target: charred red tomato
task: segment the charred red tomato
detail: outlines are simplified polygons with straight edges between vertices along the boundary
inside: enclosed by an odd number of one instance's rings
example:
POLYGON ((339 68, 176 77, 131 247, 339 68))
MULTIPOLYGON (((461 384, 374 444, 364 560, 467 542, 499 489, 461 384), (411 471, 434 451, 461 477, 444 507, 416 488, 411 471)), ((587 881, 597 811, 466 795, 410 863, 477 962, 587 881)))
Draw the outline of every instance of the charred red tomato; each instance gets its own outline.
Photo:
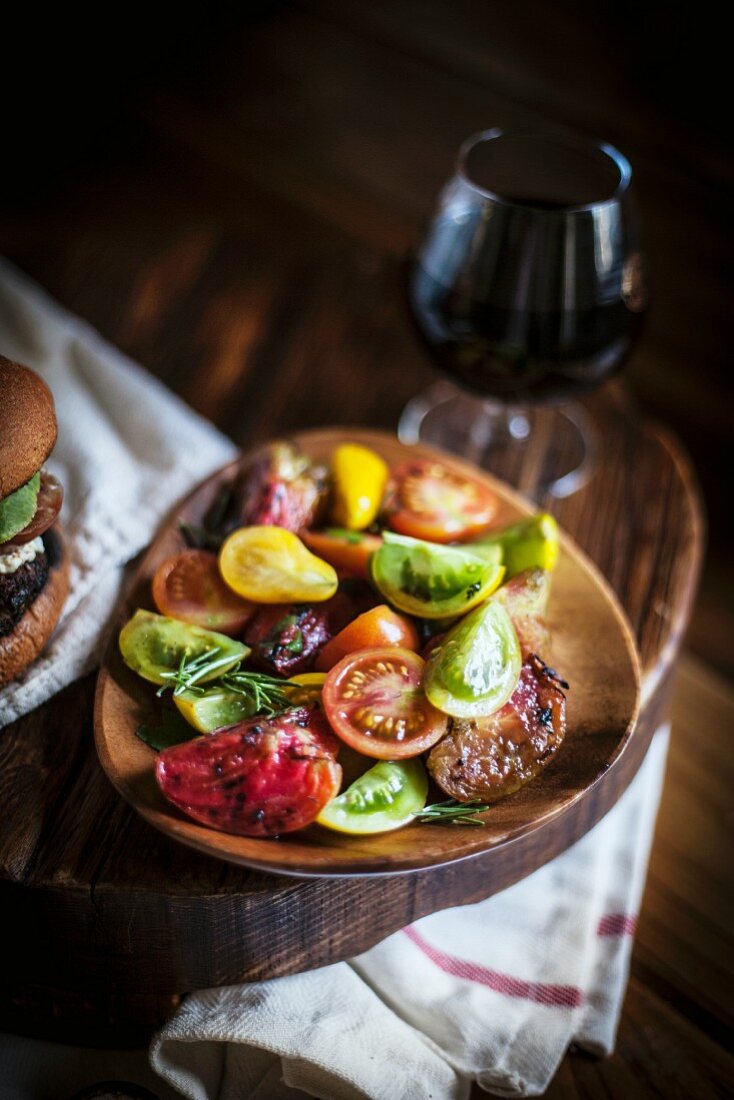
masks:
POLYGON ((190 818, 216 829, 240 835, 266 837, 300 829, 312 822, 328 801, 339 792, 342 768, 335 761, 338 744, 319 709, 297 708, 271 719, 254 718, 211 735, 206 735, 168 749, 158 754, 155 776, 165 797, 190 818))
POLYGON ((35 513, 25 528, 13 535, 11 539, 0 548, 3 553, 8 553, 13 549, 28 542, 45 533, 54 523, 62 506, 63 498, 63 487, 56 477, 44 471, 42 472, 35 513))
POLYGON ((478 799, 484 802, 494 802, 514 792, 538 774, 554 756, 565 735, 566 725, 565 695, 561 689, 569 687, 534 654, 524 663, 518 685, 508 703, 492 716, 473 720, 453 720, 449 734, 433 748, 428 758, 428 769, 436 783, 449 795, 462 802, 478 799))
POLYGON ((428 701, 420 685, 425 664, 418 654, 395 646, 363 650, 345 657, 327 675, 322 694, 322 700, 328 719, 336 733, 345 743, 366 756, 390 760, 416 756, 436 743, 445 734, 448 719, 428 701))
POLYGON ((251 659, 253 663, 266 670, 285 676, 291 676, 308 670, 320 650, 332 636, 328 614, 323 605, 272 605, 258 610, 248 625, 245 635, 246 644, 252 648, 251 659))
POLYGON ((230 532, 239 526, 274 525, 296 532, 315 523, 326 495, 326 472, 310 464, 309 460, 290 444, 279 442, 264 448, 238 476, 233 485, 232 497, 224 525, 225 532, 230 532))
POLYGON ((284 676, 292 676, 309 670, 321 649, 353 619, 374 605, 375 597, 367 583, 356 582, 343 584, 332 599, 316 605, 296 604, 261 607, 249 622, 245 632, 245 641, 252 649, 251 660, 259 667, 284 676))
POLYGON ((498 510, 497 498, 483 483, 449 469, 436 461, 415 460, 400 465, 392 472, 385 509, 385 514, 390 528, 400 534, 433 542, 444 543, 473 536, 487 529, 498 510))

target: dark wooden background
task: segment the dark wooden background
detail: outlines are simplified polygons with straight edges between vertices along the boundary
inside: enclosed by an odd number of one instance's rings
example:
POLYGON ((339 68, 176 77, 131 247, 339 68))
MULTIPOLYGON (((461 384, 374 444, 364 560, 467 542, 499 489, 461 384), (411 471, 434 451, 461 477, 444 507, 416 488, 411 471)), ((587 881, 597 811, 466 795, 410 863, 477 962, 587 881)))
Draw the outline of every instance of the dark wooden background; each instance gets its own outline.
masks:
POLYGON ((726 136, 726 38, 709 4, 679 12, 654 5, 524 2, 305 0, 299 3, 249 4, 237 13, 176 12, 166 25, 109 12, 97 23, 72 24, 67 10, 45 18, 15 13, 22 26, 7 30, 0 250, 244 445, 277 431, 332 422, 394 427, 403 404, 432 374, 401 313, 400 264, 429 210, 463 136, 490 125, 565 124, 616 143, 634 163, 654 302, 645 336, 627 374, 644 414, 670 422, 691 451, 707 500, 710 529, 707 563, 673 711, 678 724, 617 1053, 604 1065, 578 1055, 568 1058, 550 1093, 557 1096, 720 1096, 731 1086, 732 969, 729 867, 731 691, 721 676, 733 671, 732 495, 724 473, 733 437, 728 207, 734 170, 726 136))

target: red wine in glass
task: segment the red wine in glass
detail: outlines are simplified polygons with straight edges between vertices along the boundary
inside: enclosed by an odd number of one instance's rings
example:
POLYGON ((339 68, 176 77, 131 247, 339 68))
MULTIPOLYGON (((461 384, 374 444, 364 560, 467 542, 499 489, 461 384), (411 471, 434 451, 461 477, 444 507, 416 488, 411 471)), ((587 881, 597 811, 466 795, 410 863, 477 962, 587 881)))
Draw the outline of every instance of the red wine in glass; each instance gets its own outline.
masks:
MULTIPOLYGON (((456 173, 441 194, 438 209, 410 268, 408 293, 413 320, 436 365, 462 388, 452 397, 443 386, 439 396, 423 395, 409 404, 401 422, 401 438, 431 442, 480 461, 477 450, 511 438, 527 447, 532 439, 533 407, 565 401, 594 388, 624 365, 640 329, 645 297, 636 215, 630 192, 631 168, 623 156, 610 146, 563 135, 506 134, 494 129, 469 139, 461 148, 456 173)), ((554 413, 553 436, 570 467, 552 479, 558 496, 574 490, 589 473, 591 445, 588 422, 581 411, 569 406, 554 413)))

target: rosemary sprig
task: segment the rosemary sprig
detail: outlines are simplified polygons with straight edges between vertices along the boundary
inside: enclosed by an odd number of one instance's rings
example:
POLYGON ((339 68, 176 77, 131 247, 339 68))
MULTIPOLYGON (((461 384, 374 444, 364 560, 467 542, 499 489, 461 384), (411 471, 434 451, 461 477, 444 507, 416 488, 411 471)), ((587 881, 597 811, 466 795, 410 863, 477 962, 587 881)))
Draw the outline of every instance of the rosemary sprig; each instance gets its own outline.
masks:
POLYGON ((255 707, 255 713, 263 714, 271 717, 291 707, 293 703, 288 693, 288 688, 284 681, 264 674, 240 670, 239 666, 223 676, 219 681, 225 689, 252 699, 255 707))
POLYGON ((220 656, 220 648, 212 648, 193 658, 182 656, 178 668, 161 674, 166 682, 156 691, 159 697, 170 689, 175 697, 187 693, 202 695, 212 689, 228 691, 242 696, 251 701, 254 707, 254 712, 272 716, 288 708, 291 704, 286 683, 282 680, 263 673, 241 670, 241 661, 231 667, 231 655, 220 656), (227 669, 220 676, 213 676, 217 669, 227 669))
POLYGON ((452 799, 443 802, 431 804, 412 816, 419 822, 429 824, 446 824, 484 826, 485 822, 476 815, 489 809, 489 805, 481 803, 479 799, 475 799, 462 803, 452 799))

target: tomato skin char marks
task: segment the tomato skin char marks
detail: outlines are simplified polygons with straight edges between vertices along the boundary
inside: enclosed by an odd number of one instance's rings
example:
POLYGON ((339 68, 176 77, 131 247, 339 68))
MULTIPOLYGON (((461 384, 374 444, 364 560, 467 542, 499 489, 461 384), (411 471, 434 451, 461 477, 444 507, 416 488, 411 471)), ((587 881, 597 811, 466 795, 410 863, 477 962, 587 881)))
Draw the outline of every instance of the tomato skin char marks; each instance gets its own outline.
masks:
POLYGON ((326 469, 312 465, 292 444, 276 441, 259 452, 237 476, 232 486, 231 500, 224 521, 223 530, 226 534, 241 526, 272 525, 281 527, 294 533, 315 523, 325 503, 327 488, 326 469))
POLYGON ((478 799, 483 802, 494 802, 514 792, 541 772, 555 755, 564 738, 566 730, 566 699, 561 687, 568 686, 534 654, 523 663, 519 682, 509 702, 490 717, 467 720, 453 720, 448 735, 433 748, 428 758, 428 769, 433 779, 447 794, 462 802, 478 799))
POLYGON ((276 605, 262 608, 255 614, 246 631, 247 643, 252 648, 251 663, 267 671, 284 676, 292 676, 309 670, 321 649, 332 637, 328 612, 324 605, 276 605))
POLYGON ((323 647, 353 619, 374 604, 375 598, 368 584, 357 581, 343 584, 335 596, 321 604, 287 604, 261 607, 249 622, 245 632, 247 643, 252 647, 251 662, 264 670, 286 676, 296 675, 310 670, 323 647))
POLYGON ((211 735, 206 735, 162 751, 156 761, 156 780, 165 797, 189 817, 212 828, 239 835, 266 837, 300 829, 311 823, 325 806, 338 792, 341 781, 341 768, 335 759, 339 744, 319 710, 296 708, 272 719, 254 718, 211 735))

